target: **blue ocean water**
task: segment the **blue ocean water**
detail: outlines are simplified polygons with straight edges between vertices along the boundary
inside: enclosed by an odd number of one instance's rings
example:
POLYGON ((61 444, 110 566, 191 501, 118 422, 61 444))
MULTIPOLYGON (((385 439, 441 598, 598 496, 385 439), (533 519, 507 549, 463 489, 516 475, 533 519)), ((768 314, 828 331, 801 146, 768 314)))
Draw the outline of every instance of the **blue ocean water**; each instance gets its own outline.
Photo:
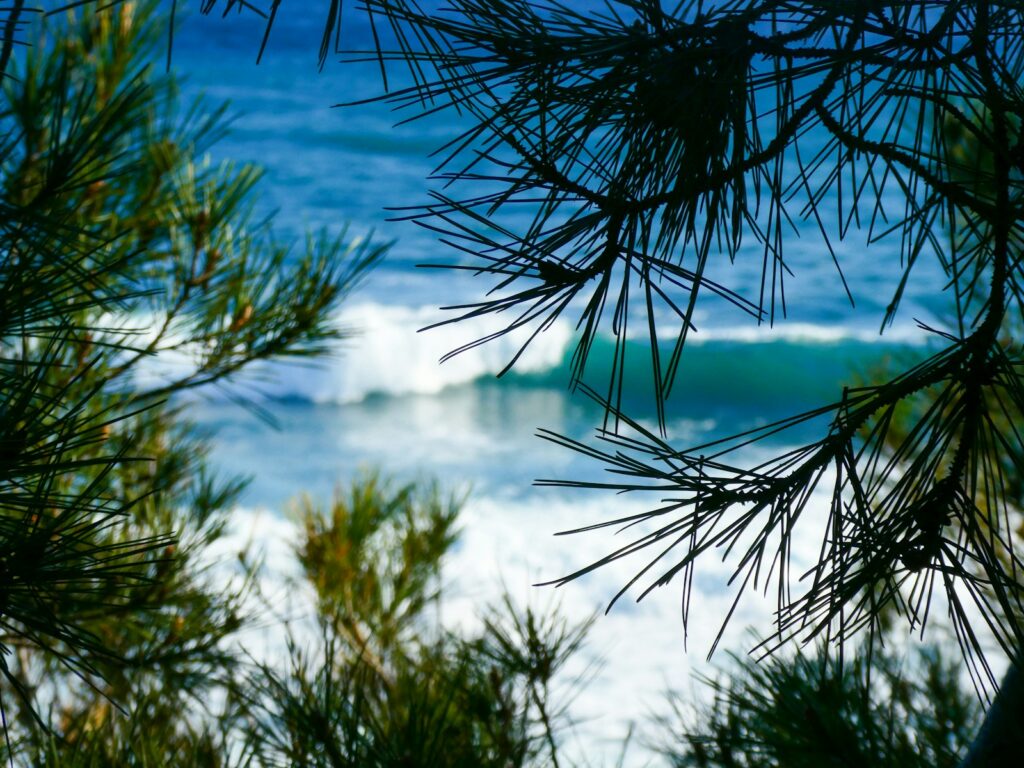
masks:
MULTIPOLYGON (((454 258, 429 231, 395 220, 393 208, 426 202, 436 149, 459 132, 459 117, 448 113, 396 126, 406 115, 379 103, 339 109, 330 105, 364 99, 381 91, 374 64, 316 67, 321 11, 281 14, 259 67, 254 63, 263 29, 259 18, 187 19, 176 37, 172 60, 187 99, 202 94, 212 103, 228 100, 235 117, 229 135, 212 150, 215 158, 257 162, 266 169, 262 206, 275 213, 280 236, 298 238, 311 227, 394 242, 387 259, 344 309, 338 321, 361 332, 318 367, 268 366, 246 385, 277 422, 273 427, 230 403, 205 401, 195 405, 196 418, 214 435, 216 465, 252 477, 243 506, 284 515, 290 499, 305 491, 322 500, 368 466, 404 477, 437 477, 450 488, 470 488, 463 538, 448 573, 456 597, 446 611, 457 620, 470 620, 504 583, 525 599, 545 601, 553 590, 535 590, 530 584, 561 575, 605 553, 614 543, 609 532, 557 539, 552 534, 643 506, 642 500, 531 485, 536 478, 600 479, 602 467, 535 436, 539 427, 584 440, 601 424, 602 410, 566 388, 574 335, 571 321, 555 325, 508 377, 494 378, 518 348, 508 339, 440 365, 443 353, 495 327, 486 323, 417 331, 445 316, 437 307, 479 298, 486 285, 462 273, 416 269, 416 264, 454 258)), ((888 362, 912 356, 926 342, 913 319, 932 320, 942 309, 943 276, 937 264, 918 265, 897 324, 881 338, 877 332, 902 268, 897 242, 866 245, 855 235, 837 247, 856 304, 851 308, 831 258, 808 222, 787 250, 794 275, 787 281, 788 316, 769 329, 738 313, 703 310, 668 412, 668 432, 681 447, 736 432, 837 399, 843 384, 888 362)), ((626 602, 597 623, 590 658, 604 657, 605 669, 581 697, 574 714, 612 745, 625 731, 625 720, 655 709, 663 688, 689 686, 688 672, 699 667, 731 598, 727 565, 717 561, 698 575, 695 598, 709 619, 692 628, 686 652, 678 616, 678 591, 671 587, 637 607, 626 602)), ((579 617, 603 607, 640 561, 633 560, 561 590, 564 610, 579 617)), ((647 423, 655 419, 641 341, 637 340, 631 358, 638 361, 626 383, 624 409, 647 423)), ((762 252, 752 243, 734 264, 720 265, 721 278, 742 294, 757 296, 762 252)), ((741 648, 746 624, 767 632, 772 604, 753 594, 737 614, 727 642, 741 648)), ((605 336, 595 346, 590 374, 597 383, 612 364, 612 340, 605 336)), ((810 531, 796 542, 795 560, 812 559, 820 540, 810 531)), ((787 434, 755 450, 768 452, 811 437, 809 432, 787 434)), ((346 29, 354 47, 366 44, 366 32, 356 22, 346 29)))

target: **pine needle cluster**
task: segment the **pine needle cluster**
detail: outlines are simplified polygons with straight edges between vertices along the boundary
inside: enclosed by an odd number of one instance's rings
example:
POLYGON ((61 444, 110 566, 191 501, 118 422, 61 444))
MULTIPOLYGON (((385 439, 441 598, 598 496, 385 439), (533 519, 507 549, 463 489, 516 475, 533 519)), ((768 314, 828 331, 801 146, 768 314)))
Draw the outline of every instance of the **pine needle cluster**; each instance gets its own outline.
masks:
POLYGON ((656 495, 651 511, 590 526, 622 529, 631 540, 565 580, 614 560, 646 551, 648 562, 626 589, 681 584, 684 622, 689 617, 694 568, 706 557, 725 554, 733 564, 737 599, 753 589, 774 595, 776 624, 768 649, 795 636, 844 644, 860 631, 877 638, 883 613, 893 609, 913 631, 924 627, 936 602, 947 612, 979 686, 994 685, 978 622, 1011 659, 1024 642, 1018 499, 1010 493, 1024 466, 1019 428, 1024 400, 1016 329, 1024 307, 1018 254, 1021 237, 1024 10, 1016 3, 964 0, 936 2, 721 2, 626 0, 585 8, 563 2, 455 0, 439 10, 405 0, 369 0, 364 4, 378 34, 375 52, 391 90, 379 97, 410 118, 447 109, 461 113, 470 127, 437 153, 439 186, 431 201, 404 214, 457 249, 451 268, 473 270, 490 284, 480 300, 458 308, 453 322, 497 313, 505 326, 469 346, 515 331, 533 338, 564 315, 579 329, 571 381, 604 404, 609 417, 594 442, 581 443, 542 430, 542 435, 602 463, 612 476, 604 483, 557 480, 554 484, 656 495), (849 293, 838 242, 853 239, 900 266, 880 328, 890 327, 921 264, 932 260, 944 274, 951 321, 922 327, 933 344, 926 358, 880 382, 838 391, 832 403, 707 445, 680 447, 666 435, 666 400, 686 368, 685 342, 695 333, 697 306, 760 324, 782 323, 786 313, 787 250, 800 223, 818 231, 823 258, 834 262, 839 297, 849 293), (646 337, 659 420, 651 427, 622 410, 622 383, 636 361, 626 361, 626 341, 636 329, 646 337), (816 566, 795 574, 790 563, 794 529, 816 525, 808 503, 819 487, 831 497, 816 566), (585 386, 588 356, 599 331, 613 335, 617 349, 608 387, 599 393, 585 386), (751 445, 811 425, 821 437, 751 466, 742 457, 751 445), (730 264, 752 260, 761 267, 760 291, 743 296, 728 287, 730 264), (898 416, 916 414, 909 430, 898 416))

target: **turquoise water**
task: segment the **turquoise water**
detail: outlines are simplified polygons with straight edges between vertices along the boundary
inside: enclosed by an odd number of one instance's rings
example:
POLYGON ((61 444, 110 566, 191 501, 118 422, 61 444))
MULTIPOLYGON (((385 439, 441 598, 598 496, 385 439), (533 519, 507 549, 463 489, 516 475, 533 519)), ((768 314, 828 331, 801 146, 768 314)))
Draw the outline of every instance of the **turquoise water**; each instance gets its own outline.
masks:
MULTIPOLYGON (((395 128, 399 116, 380 105, 332 110, 336 102, 357 100, 378 92, 373 68, 329 66, 317 74, 318 17, 297 14, 282 16, 262 64, 254 65, 262 28, 256 23, 191 19, 177 38, 173 68, 186 79, 185 95, 204 93, 213 103, 229 99, 239 116, 214 156, 261 163, 266 169, 263 206, 276 212, 281 234, 297 237, 310 226, 395 241, 388 258, 337 319, 362 331, 334 357, 315 368, 269 366, 247 385, 277 422, 273 428, 239 407, 209 400, 196 404, 195 417, 215 436, 215 464, 252 477, 239 517, 259 508, 279 517, 300 491, 322 499, 368 466, 405 477, 436 477, 452 488, 471 488, 462 538, 447 575, 457 596, 445 610, 453 621, 472 621, 480 602, 495 597, 502 581, 525 599, 545 601, 553 591, 529 586, 581 566, 612 548, 611 532, 555 538, 554 533, 644 506, 643 500, 531 485, 538 478, 600 479, 603 468, 535 436, 539 427, 586 440, 601 423, 602 410, 566 389, 575 333, 570 318, 544 335, 510 376, 494 378, 518 348, 510 339, 439 365, 443 353, 495 327, 484 323, 416 332, 443 316, 436 308, 480 297, 484 284, 463 274, 416 269, 415 264, 454 258, 430 233, 407 222, 390 222, 390 207, 426 202, 434 163, 429 154, 459 131, 458 118, 445 114, 395 128)), ((937 265, 919 265, 896 326, 879 339, 878 329, 901 268, 897 243, 867 246, 855 236, 837 248, 856 303, 852 308, 814 225, 805 224, 788 248, 793 275, 787 284, 788 317, 771 330, 714 304, 702 309, 668 413, 668 434, 683 448, 836 400, 843 384, 887 362, 913 355, 926 341, 913 320, 934 321, 944 279, 937 265)), ((636 607, 627 601, 597 623, 589 657, 606 659, 604 670, 573 711, 612 743, 625 732, 624 717, 644 717, 666 686, 687 687, 689 671, 700 666, 731 598, 727 565, 713 561, 696 577, 694 602, 705 607, 684 651, 674 587, 636 607), (607 700, 616 700, 616 716, 607 715, 607 700)), ((566 612, 580 617, 602 607, 635 568, 634 560, 560 590, 566 612)), ((635 341, 623 408, 644 422, 653 422, 652 387, 641 342, 635 341)), ((751 240, 735 263, 717 265, 712 274, 744 295, 757 296, 762 252, 751 240)), ((738 612, 726 643, 739 648, 747 624, 768 632, 771 604, 752 594, 738 612)), ((603 383, 613 355, 611 339, 600 338, 587 379, 603 383)), ((821 540, 811 531, 796 541, 795 561, 812 559, 821 540)), ((757 449, 769 452, 813 437, 809 427, 757 449)))

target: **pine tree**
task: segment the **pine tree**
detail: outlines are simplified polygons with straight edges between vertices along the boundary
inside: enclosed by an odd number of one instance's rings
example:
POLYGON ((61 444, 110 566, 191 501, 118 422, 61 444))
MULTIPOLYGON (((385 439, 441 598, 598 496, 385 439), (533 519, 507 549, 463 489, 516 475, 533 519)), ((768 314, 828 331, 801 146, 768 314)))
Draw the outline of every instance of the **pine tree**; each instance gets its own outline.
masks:
POLYGON ((182 395, 236 379, 253 361, 317 355, 339 334, 330 317, 344 296, 379 258, 383 248, 369 242, 352 248, 333 236, 310 236, 302 252, 277 241, 253 207, 258 168, 208 162, 203 153, 223 130, 222 109, 202 104, 181 112, 173 79, 151 66, 167 27, 147 2, 76 10, 43 20, 19 3, 5 10, 0 135, 0 446, 0 672, 6 759, 27 764, 217 764, 230 756, 216 727, 195 717, 238 656, 224 642, 245 620, 246 584, 227 583, 207 550, 224 534, 226 514, 243 483, 217 478, 205 465, 206 442, 189 423, 182 395), (96 751, 89 734, 109 731, 111 737, 96 751), (15 52, 14 41, 32 44, 15 52))
POLYGON ((790 768, 862 767, 923 768, 956 768, 981 718, 978 699, 962 684, 956 650, 952 654, 932 646, 909 655, 886 649, 857 655, 841 664, 822 649, 813 654, 799 651, 791 658, 774 657, 760 662, 750 657, 731 657, 731 665, 718 677, 703 680, 714 696, 710 705, 693 716, 694 705, 679 693, 670 696, 671 714, 660 719, 662 738, 655 748, 674 768, 767 768, 775 765, 790 768))
MULTIPOLYGON (((507 325, 452 354, 515 331, 532 340, 561 315, 572 315, 579 330, 571 383, 603 404, 608 417, 595 443, 580 443, 547 431, 545 437, 594 459, 620 478, 606 483, 551 481, 560 485, 657 494, 657 504, 646 514, 595 522, 591 527, 626 527, 634 538, 559 583, 640 551, 651 561, 619 594, 681 584, 684 623, 690 619, 692 573, 713 552, 732 551, 738 596, 757 588, 777 594, 775 627, 760 649, 819 639, 840 650, 855 638, 878 639, 885 615, 895 614, 906 631, 921 631, 935 612, 947 614, 971 674, 984 696, 997 684, 981 636, 990 634, 1011 666, 967 764, 992 764, 1020 751, 1021 689, 1018 659, 1023 644, 1019 483, 1023 468, 1019 326, 1023 305, 1018 251, 1022 241, 1024 6, 998 0, 940 0, 920 2, 777 0, 618 0, 592 10, 557 0, 454 0, 439 11, 410 0, 366 0, 385 83, 400 82, 380 98, 411 115, 457 108, 473 125, 440 151, 440 190, 406 217, 436 231, 460 253, 452 267, 478 272, 488 291, 452 322, 501 313, 507 325), (934 345, 926 357, 882 382, 837 390, 834 402, 722 441, 680 449, 665 433, 667 400, 683 371, 698 305, 732 309, 768 326, 785 316, 788 232, 799 217, 819 227, 823 252, 848 293, 837 241, 897 244, 901 269, 879 327, 890 327, 920 264, 931 259, 945 272, 951 322, 925 329, 934 345), (634 361, 626 359, 625 338, 634 326, 645 332, 659 423, 653 429, 622 410, 622 383, 634 361), (810 492, 821 485, 833 488, 819 561, 798 585, 789 569, 793 530, 808 524, 810 492), (753 442, 812 425, 821 437, 751 467, 734 458, 753 442), (761 253, 760 295, 742 296, 723 282, 721 264, 745 257, 751 239, 761 253), (602 392, 586 387, 587 356, 601 329, 616 337, 615 366, 602 392), (501 216, 520 205, 534 212, 532 225, 516 231, 501 216)), ((342 3, 331 5, 320 56, 326 58, 342 3)))
POLYGON ((292 637, 287 669, 260 663, 238 686, 246 754, 259 766, 481 766, 497 768, 564 765, 563 740, 571 725, 561 693, 567 662, 581 648, 589 623, 573 624, 552 613, 521 607, 508 597, 491 607, 481 607, 482 628, 460 632, 439 626, 433 611, 443 598, 441 562, 456 540, 455 527, 462 500, 442 497, 438 489, 389 483, 375 475, 358 480, 347 494, 337 496, 327 512, 306 498, 298 508, 303 531, 298 551, 305 583, 315 589, 318 642, 307 648, 292 637))

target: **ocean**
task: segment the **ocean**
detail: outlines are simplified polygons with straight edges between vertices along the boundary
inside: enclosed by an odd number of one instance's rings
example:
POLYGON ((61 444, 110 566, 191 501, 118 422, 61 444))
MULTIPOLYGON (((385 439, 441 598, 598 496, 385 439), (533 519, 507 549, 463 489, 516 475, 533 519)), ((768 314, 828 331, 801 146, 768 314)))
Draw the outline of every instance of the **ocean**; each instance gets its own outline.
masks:
MULTIPOLYGON (((602 466, 538 437, 540 427, 586 441, 602 423, 602 410, 566 385, 576 331, 568 316, 539 338, 511 374, 495 378, 519 347, 507 338, 439 364, 444 353, 497 327, 486 321, 419 330, 451 315, 438 308, 480 298, 486 281, 460 273, 417 268, 416 264, 457 258, 432 233, 407 221, 394 221, 395 208, 427 202, 435 150, 460 131, 460 117, 447 112, 397 126, 407 115, 380 104, 333 108, 380 92, 375 65, 339 65, 332 56, 321 74, 317 69, 321 6, 285 3, 261 64, 255 64, 263 26, 255 17, 187 18, 176 36, 172 64, 186 99, 202 95, 212 104, 229 100, 234 118, 227 136, 211 150, 213 158, 257 162, 266 170, 260 201, 282 239, 299 238, 310 228, 393 242, 386 259, 344 307, 336 321, 358 332, 328 359, 314 366, 271 365, 238 386, 274 418, 273 426, 235 404, 208 397, 194 404, 192 414, 211 435, 215 467, 252 477, 237 514, 237 531, 283 557, 290 501, 304 492, 326 504, 334 491, 369 469, 402 478, 438 479, 446 489, 468 491, 460 540, 444 572, 450 596, 442 608, 444 622, 470 626, 505 587, 521 602, 556 604, 572 619, 600 612, 644 560, 623 561, 561 588, 532 586, 580 568, 626 540, 609 529, 564 537, 556 533, 652 506, 658 500, 533 485, 536 479, 601 479, 602 466)), ((915 320, 933 322, 942 311, 944 277, 937 263, 917 266, 896 324, 881 336, 878 330, 902 268, 898 242, 867 244, 855 233, 837 247, 855 303, 852 307, 813 222, 804 222, 790 240, 787 315, 768 328, 735 311, 700 310, 666 422, 670 440, 681 448, 747 429, 838 399, 843 383, 866 378, 881 366, 917 354, 927 341, 915 320)), ((577 671, 598 662, 593 677, 569 710, 580 725, 575 749, 596 765, 610 763, 632 721, 643 721, 660 708, 667 688, 699 693, 692 673, 712 671, 705 659, 734 595, 730 561, 708 558, 696 572, 690 633, 684 639, 678 585, 667 586, 637 604, 629 595, 596 622, 577 671)), ((733 618, 721 647, 742 653, 752 647, 751 633, 769 634, 774 595, 747 594, 733 618)), ((625 381, 624 410, 647 424, 655 421, 650 382, 640 339, 631 343, 637 364, 625 381)), ((748 247, 718 273, 735 291, 757 297, 762 252, 750 237, 748 247)), ((807 430, 783 435, 748 450, 750 461, 814 438, 807 430)), ((810 529, 794 541, 794 571, 813 562, 821 541, 810 529)), ((611 365, 612 338, 602 336, 595 347, 590 375, 600 383, 611 365)), ((366 44, 366 30, 356 23, 345 29, 353 47, 366 44)), ((642 765, 647 753, 635 743, 630 760, 642 765)))

